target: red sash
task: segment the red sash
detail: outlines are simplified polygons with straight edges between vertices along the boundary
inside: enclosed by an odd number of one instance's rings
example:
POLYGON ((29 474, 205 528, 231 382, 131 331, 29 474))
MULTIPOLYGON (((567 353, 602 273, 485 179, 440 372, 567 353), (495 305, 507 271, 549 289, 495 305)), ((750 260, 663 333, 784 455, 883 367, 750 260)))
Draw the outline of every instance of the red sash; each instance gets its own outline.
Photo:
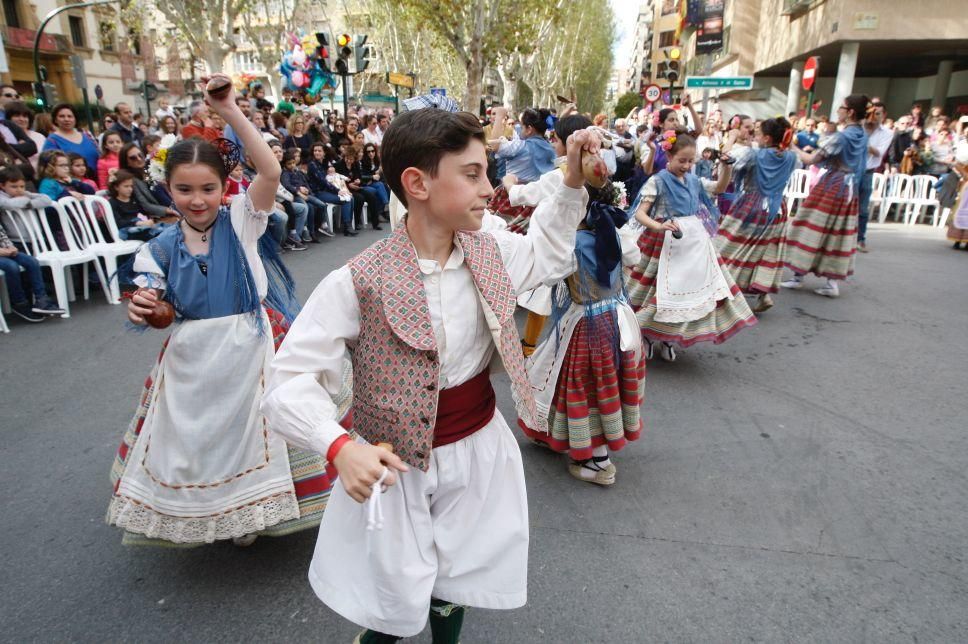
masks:
POLYGON ((493 417, 496 406, 496 396, 490 380, 489 368, 485 368, 481 373, 461 385, 441 390, 439 394, 436 420, 432 445, 435 448, 462 440, 485 426, 493 417))

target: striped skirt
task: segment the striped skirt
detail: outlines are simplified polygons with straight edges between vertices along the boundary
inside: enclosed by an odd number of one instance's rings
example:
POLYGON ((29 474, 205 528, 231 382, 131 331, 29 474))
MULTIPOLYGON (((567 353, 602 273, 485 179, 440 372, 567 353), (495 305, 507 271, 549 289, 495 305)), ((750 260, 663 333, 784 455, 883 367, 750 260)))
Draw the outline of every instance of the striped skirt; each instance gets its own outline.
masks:
MULTIPOLYGON (((715 309, 701 319, 679 323, 665 323, 655 321, 656 307, 656 280, 665 231, 651 231, 647 229, 642 232, 638 242, 642 256, 638 265, 632 268, 626 284, 631 306, 635 312, 645 339, 673 343, 686 347, 705 341, 720 344, 745 328, 756 324, 757 320, 728 269, 722 271, 733 298, 719 300, 715 309)), ((719 259, 720 268, 724 268, 723 259, 719 259)))
MULTIPOLYGON (((281 536, 318 526, 327 503, 336 472, 321 455, 289 446, 288 451, 289 464, 300 512, 299 517, 269 527, 257 534, 264 536, 281 536)), ((145 383, 136 412, 126 431, 111 468, 110 477, 113 488, 117 490, 127 462, 127 458, 139 436, 148 411, 159 364, 167 346, 167 339, 155 365, 145 383)), ((352 371, 349 361, 344 366, 344 387, 336 401, 343 425, 348 426, 351 422, 350 412, 352 384, 352 371)), ((203 543, 175 543, 125 531, 122 543, 126 545, 142 545, 181 548, 189 548, 207 545, 203 543)), ((275 347, 277 351, 285 336, 288 326, 282 315, 267 307, 275 347)))
POLYGON ((487 210, 494 214, 498 215, 505 219, 508 223, 508 230, 520 234, 526 234, 530 218, 534 211, 534 207, 528 206, 512 206, 509 201, 509 195, 507 190, 503 184, 497 187, 487 205, 487 210))
POLYGON ((848 175, 838 170, 831 170, 823 175, 799 208, 796 217, 791 220, 788 228, 783 264, 798 274, 813 273, 818 276, 841 281, 853 274, 857 240, 858 212, 858 198, 856 186, 852 191, 847 184, 848 175))
MULTIPOLYGON (((574 460, 591 459, 593 448, 604 445, 613 451, 622 449, 628 442, 639 439, 642 429, 640 408, 644 399, 644 386, 646 369, 644 352, 620 351, 616 312, 612 310, 579 319, 571 336, 557 379, 556 389, 549 412, 549 433, 535 431, 519 419, 518 424, 526 435, 560 453, 566 453, 574 460)), ((554 332, 545 342, 556 342, 554 332)))
POLYGON ((782 262, 787 221, 787 211, 784 203, 772 224, 768 224, 768 214, 762 206, 763 196, 756 192, 742 194, 734 203, 729 213, 722 218, 717 236, 714 241, 723 263, 742 292, 747 294, 774 293, 778 292, 782 274, 782 262), (753 216, 748 223, 744 223, 749 216, 753 216))

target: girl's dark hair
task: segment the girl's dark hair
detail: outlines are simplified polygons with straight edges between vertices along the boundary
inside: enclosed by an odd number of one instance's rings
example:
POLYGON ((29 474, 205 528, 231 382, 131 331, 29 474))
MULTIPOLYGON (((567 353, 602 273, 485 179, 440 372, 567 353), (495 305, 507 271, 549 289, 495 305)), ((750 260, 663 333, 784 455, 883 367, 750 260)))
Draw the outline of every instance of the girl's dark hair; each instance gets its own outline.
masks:
POLYGON ((770 137, 773 146, 779 145, 783 140, 786 132, 792 127, 786 118, 780 117, 763 120, 760 125, 760 129, 763 135, 770 137))
POLYGON ((847 96, 844 100, 844 104, 848 109, 854 113, 853 120, 860 121, 866 118, 868 109, 870 102, 868 97, 863 94, 854 94, 847 96))
POLYGON ((142 140, 142 146, 146 152, 149 147, 157 143, 160 143, 161 139, 160 135, 152 135, 150 134, 145 136, 142 140))
POLYGON ((573 114, 562 118, 558 119, 555 125, 555 134, 558 140, 565 144, 569 136, 575 132, 592 126, 592 121, 584 115, 578 114, 573 114))
POLYGON ((294 147, 290 147, 285 149, 283 154, 282 163, 284 167, 288 162, 296 160, 299 154, 299 149, 294 147))
POLYGON ((675 156, 678 152, 686 148, 691 147, 696 148, 696 140, 691 136, 687 134, 677 132, 675 141, 670 149, 666 153, 668 158, 675 156))
MULTIPOLYGON (((231 168, 227 167, 231 163, 232 168, 238 162, 237 151, 235 160, 227 159, 214 144, 199 137, 192 137, 176 143, 168 150, 165 162, 165 178, 169 181, 174 169, 181 165, 192 164, 201 164, 209 167, 218 176, 224 188, 231 168)), ((217 141, 224 141, 222 138, 217 141)))
POLYGON ((364 145, 363 151, 364 158, 368 158, 367 155, 369 150, 373 150, 376 154, 374 161, 374 165, 379 165, 380 161, 379 148, 375 145, 371 143, 364 145))
POLYGON ((551 113, 547 109, 541 108, 542 109, 526 108, 521 115, 521 122, 522 126, 530 126, 539 134, 544 135, 548 127, 547 120, 551 113))
POLYGON ((121 183, 135 179, 135 175, 131 172, 127 170, 120 169, 115 172, 113 178, 109 181, 108 189, 111 196, 116 198, 118 195, 118 188, 121 183))
POLYGON ((101 139, 101 156, 108 154, 109 152, 106 146, 107 139, 111 136, 115 136, 121 138, 121 134, 113 130, 106 130, 101 139))
POLYGON ((663 130, 663 124, 670 114, 676 111, 672 108, 664 108, 659 111, 658 116, 658 124, 653 127, 655 134, 660 134, 663 130))
POLYGON ((81 155, 77 153, 68 153, 68 158, 71 165, 73 167, 74 162, 79 159, 85 163, 85 167, 87 167, 86 159, 81 155))

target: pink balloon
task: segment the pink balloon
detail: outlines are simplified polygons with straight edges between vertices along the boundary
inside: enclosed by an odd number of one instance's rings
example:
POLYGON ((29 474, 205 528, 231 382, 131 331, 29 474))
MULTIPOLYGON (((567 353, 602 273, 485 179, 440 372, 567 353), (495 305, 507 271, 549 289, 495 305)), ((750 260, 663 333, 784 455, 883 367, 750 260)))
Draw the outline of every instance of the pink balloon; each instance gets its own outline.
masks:
POLYGON ((299 87, 304 87, 308 79, 305 73, 298 70, 294 70, 291 75, 291 80, 293 84, 299 87))

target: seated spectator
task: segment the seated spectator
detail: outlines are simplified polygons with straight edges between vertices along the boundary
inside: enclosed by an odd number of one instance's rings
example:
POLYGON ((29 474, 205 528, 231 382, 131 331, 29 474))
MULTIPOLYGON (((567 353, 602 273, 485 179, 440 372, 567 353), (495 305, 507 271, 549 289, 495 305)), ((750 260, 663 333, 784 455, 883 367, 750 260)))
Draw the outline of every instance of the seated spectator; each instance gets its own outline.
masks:
POLYGON ((367 205, 372 225, 375 230, 381 230, 380 221, 380 215, 383 211, 385 206, 377 192, 372 186, 362 186, 362 167, 356 149, 351 145, 344 145, 342 149, 342 157, 335 165, 336 171, 349 179, 348 186, 350 190, 354 195, 354 209, 357 222, 362 222, 362 214, 363 202, 367 205))
POLYGON ((258 130, 263 133, 264 137, 277 140, 281 145, 285 137, 275 129, 267 125, 265 113, 256 111, 252 113, 251 120, 258 130))
POLYGON ((226 189, 223 198, 223 204, 228 205, 231 203, 233 197, 240 194, 244 194, 247 190, 251 182, 245 175, 243 165, 239 162, 230 173, 226 181, 226 189))
POLYGON ((71 176, 76 180, 88 186, 96 193, 98 189, 97 183, 93 179, 87 178, 90 174, 90 170, 87 166, 84 157, 75 153, 70 153, 68 156, 70 164, 71 176))
POLYGON ((142 144, 146 159, 149 163, 159 151, 161 143, 161 137, 158 135, 147 135, 144 139, 142 144))
POLYGON ((134 193, 135 177, 130 171, 118 169, 109 185, 110 198, 109 200, 120 237, 125 240, 132 239, 146 241, 158 235, 163 231, 167 224, 158 222, 145 214, 134 193))
POLYGON ((308 162, 311 154, 310 150, 312 143, 312 138, 307 127, 305 114, 300 113, 296 113, 289 119, 288 126, 288 136, 284 137, 283 144, 284 149, 296 148, 300 150, 301 158, 308 162))
MULTIPOLYGON (((332 174, 335 174, 335 170, 326 158, 325 146, 321 143, 313 143, 312 148, 312 157, 307 166, 307 177, 310 190, 314 198, 325 204, 337 205, 340 209, 340 222, 345 236, 355 236, 355 232, 351 231, 351 225, 353 214, 353 197, 347 188, 346 193, 349 199, 344 199, 338 186, 331 179, 332 174)), ((330 230, 327 222, 319 227, 318 232, 327 236, 333 236, 334 231, 330 230)))
POLYGON ((162 203, 148 185, 146 179, 146 162, 144 154, 141 149, 134 144, 128 143, 121 149, 119 168, 129 171, 134 177, 134 197, 143 213, 156 220, 163 221, 178 216, 178 212, 169 205, 162 203))
POLYGON ((289 148, 284 151, 282 163, 283 167, 281 182, 283 186, 292 193, 296 202, 302 202, 308 205, 307 225, 301 230, 295 230, 303 243, 319 243, 318 237, 314 234, 324 218, 326 207, 324 203, 312 196, 307 176, 299 169, 300 153, 298 148, 289 148))
POLYGON ((179 136, 180 130, 177 119, 173 116, 164 116, 159 122, 158 134, 161 136, 172 134, 179 136))
MULTIPOLYGON (((289 222, 292 222, 292 231, 281 243, 283 250, 303 251, 307 248, 301 239, 301 232, 306 228, 306 222, 309 212, 309 206, 302 200, 296 200, 296 196, 284 187, 281 181, 276 196, 276 203, 285 209, 289 222)), ((284 152, 281 142, 274 140, 269 142, 270 147, 282 167, 284 152)))
POLYGON ((365 187, 370 186, 376 191, 381 200, 384 204, 384 209, 380 212, 388 211, 388 205, 390 200, 388 187, 382 179, 379 151, 376 145, 370 144, 364 145, 363 155, 361 159, 361 185, 365 187))
POLYGON ((72 177, 69 157, 65 152, 58 150, 46 150, 41 153, 38 164, 37 175, 40 180, 38 187, 39 192, 46 195, 53 201, 70 196, 82 200, 85 194, 91 195, 95 194, 96 190, 72 177))
POLYGON ((119 156, 124 144, 120 136, 117 132, 109 131, 103 134, 101 146, 101 155, 97 163, 97 168, 98 184, 101 189, 108 189, 109 182, 112 174, 119 168, 119 156))
POLYGON ((272 112, 269 116, 269 123, 281 136, 285 137, 289 135, 288 122, 291 115, 287 116, 286 114, 276 111, 278 112, 272 112))
POLYGON ((97 141, 99 149, 101 148, 105 134, 110 131, 113 131, 113 127, 117 120, 116 114, 109 112, 102 117, 100 133, 98 136, 97 141))
POLYGON ((68 104, 59 104, 51 111, 54 122, 54 131, 48 136, 43 150, 60 150, 66 153, 74 152, 83 155, 89 168, 96 168, 99 153, 95 139, 77 128, 77 118, 74 108, 68 104))
MULTIPOLYGON (((8 235, 2 223, 0 223, 0 270, 4 276, 13 314, 28 322, 40 322, 46 320, 46 316, 65 314, 48 296, 39 262, 27 253, 21 252, 8 235), (23 286, 22 277, 27 278, 34 301, 32 305, 23 286)), ((18 168, 2 168, 0 172, 0 208, 41 208, 51 205, 50 199, 44 195, 26 192, 26 180, 18 168)))
POLYGON ((189 109, 190 116, 188 124, 181 129, 181 134, 184 139, 195 137, 200 137, 210 142, 220 137, 219 131, 213 127, 209 114, 208 106, 202 101, 196 100, 191 103, 189 109))
POLYGON ((378 147, 382 144, 383 135, 378 126, 377 117, 374 115, 368 115, 363 119, 364 125, 363 135, 364 139, 364 145, 372 145, 378 147))
POLYGON ((35 166, 39 157, 39 153, 42 149, 46 141, 47 133, 42 133, 32 129, 32 124, 35 118, 34 113, 26 104, 21 101, 10 101, 5 105, 6 119, 14 124, 24 131, 28 137, 33 141, 36 147, 36 152, 31 156, 26 157, 31 166, 35 166))
POLYGON ((7 141, 0 137, 0 167, 18 167, 30 183, 35 180, 35 171, 34 167, 30 165, 29 161, 13 148, 7 141))

